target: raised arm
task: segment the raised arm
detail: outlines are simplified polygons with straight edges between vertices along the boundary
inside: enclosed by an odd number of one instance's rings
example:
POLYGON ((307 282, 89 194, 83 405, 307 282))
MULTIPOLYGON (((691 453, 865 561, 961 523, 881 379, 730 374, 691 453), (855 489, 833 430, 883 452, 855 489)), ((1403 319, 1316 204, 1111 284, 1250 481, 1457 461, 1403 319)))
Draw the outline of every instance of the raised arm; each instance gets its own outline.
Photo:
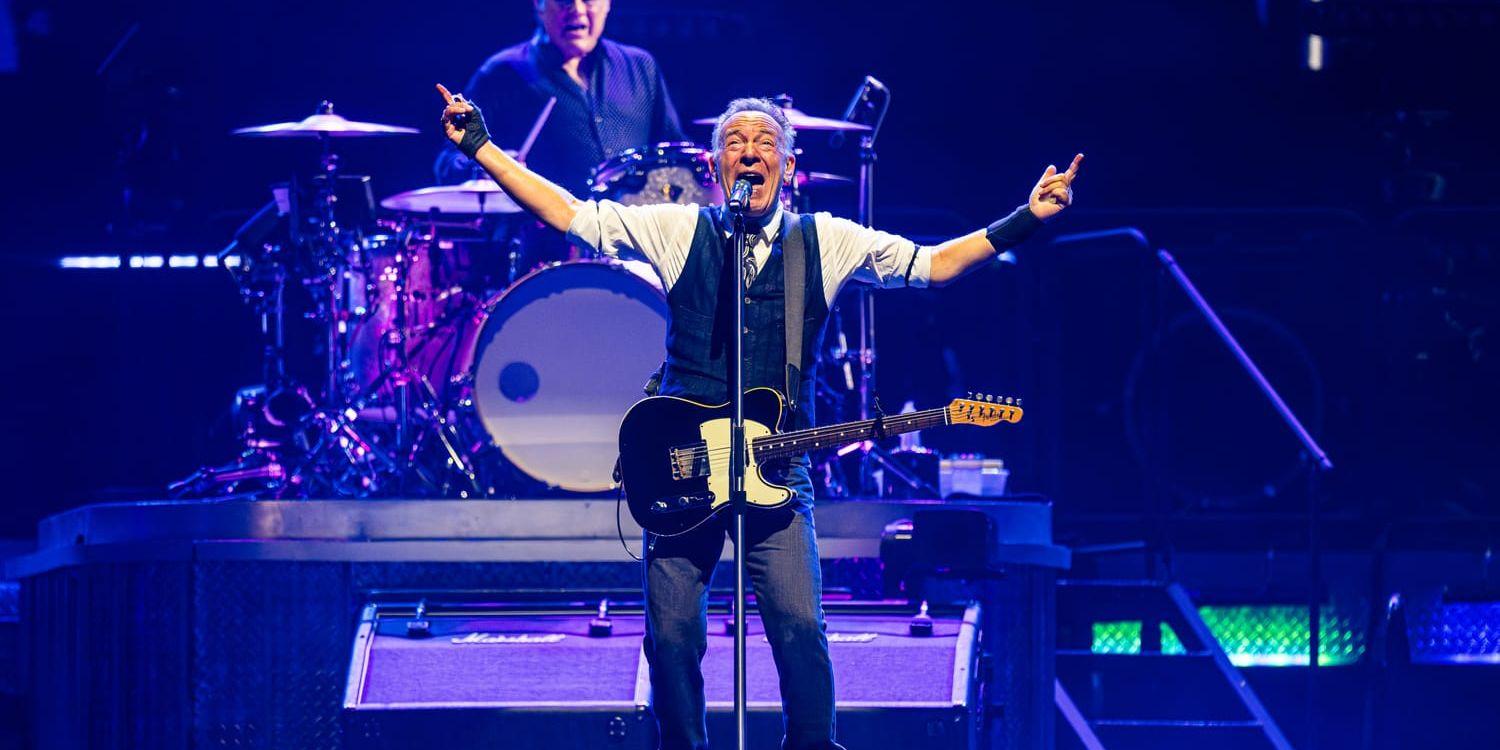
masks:
POLYGON ((1047 221, 1055 217, 1072 202, 1071 184, 1076 177, 1084 155, 1077 154, 1066 171, 1059 173, 1054 165, 1049 165, 1029 196, 1028 204, 988 227, 934 246, 931 251, 930 283, 934 286, 942 286, 959 278, 974 268, 989 261, 1002 251, 1018 244, 1047 221))
POLYGON ((436 88, 446 102, 441 119, 445 135, 466 156, 478 163, 505 192, 547 225, 565 233, 577 212, 580 201, 564 189, 528 169, 490 141, 480 110, 460 95, 454 95, 439 83, 436 88))

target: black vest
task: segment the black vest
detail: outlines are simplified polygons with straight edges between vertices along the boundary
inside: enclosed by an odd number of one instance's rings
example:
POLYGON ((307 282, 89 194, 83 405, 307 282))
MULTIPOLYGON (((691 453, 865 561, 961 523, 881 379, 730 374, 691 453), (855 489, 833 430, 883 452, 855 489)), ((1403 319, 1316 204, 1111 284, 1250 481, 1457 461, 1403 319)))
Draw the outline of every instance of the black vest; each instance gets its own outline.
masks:
MULTIPOLYGON (((732 252, 715 208, 702 207, 684 269, 667 296, 671 314, 667 340, 667 361, 659 393, 715 404, 728 401, 734 312, 731 294, 736 293, 733 266, 723 262, 732 252)), ((785 301, 782 238, 787 231, 799 231, 783 213, 782 226, 768 260, 745 293, 746 349, 744 376, 746 388, 765 386, 786 391, 785 301)), ((806 236, 806 298, 803 325, 802 370, 798 410, 783 423, 784 429, 798 429, 815 424, 812 371, 818 355, 829 310, 824 295, 819 246, 815 230, 806 236)))

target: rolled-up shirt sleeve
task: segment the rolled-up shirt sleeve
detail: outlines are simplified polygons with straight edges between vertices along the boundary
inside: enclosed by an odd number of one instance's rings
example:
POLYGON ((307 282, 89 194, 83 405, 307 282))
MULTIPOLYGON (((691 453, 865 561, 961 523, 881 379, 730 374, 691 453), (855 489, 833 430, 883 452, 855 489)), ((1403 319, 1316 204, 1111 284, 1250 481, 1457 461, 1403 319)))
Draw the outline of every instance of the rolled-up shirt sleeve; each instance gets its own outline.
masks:
POLYGON ((819 212, 815 217, 818 231, 820 250, 824 258, 826 296, 831 301, 846 280, 852 279, 884 288, 925 287, 929 285, 931 268, 931 248, 918 246, 904 237, 862 226, 854 222, 819 212))
POLYGON ((696 224, 697 206, 669 204, 628 206, 609 200, 588 200, 580 203, 567 232, 569 240, 586 250, 623 260, 645 260, 655 268, 667 289, 672 286, 683 270, 696 224))

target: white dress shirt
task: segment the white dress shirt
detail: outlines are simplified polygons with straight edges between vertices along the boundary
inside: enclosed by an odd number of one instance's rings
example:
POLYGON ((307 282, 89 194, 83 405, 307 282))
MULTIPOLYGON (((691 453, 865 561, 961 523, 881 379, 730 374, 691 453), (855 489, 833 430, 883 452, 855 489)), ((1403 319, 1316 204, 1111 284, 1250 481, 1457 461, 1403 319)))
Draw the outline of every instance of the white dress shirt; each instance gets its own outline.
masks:
MULTIPOLYGON (((699 205, 667 204, 628 206, 607 200, 588 200, 579 205, 568 230, 569 239, 583 247, 623 260, 643 259, 653 265, 668 292, 684 270, 699 217, 699 205)), ((896 235, 867 228, 856 223, 822 212, 813 214, 821 259, 825 301, 830 307, 845 282, 852 278, 886 288, 927 286, 930 276, 931 248, 918 247, 911 241, 896 235)), ((780 229, 783 213, 779 204, 758 233, 747 238, 755 258, 757 274, 770 258, 772 239, 780 229)))

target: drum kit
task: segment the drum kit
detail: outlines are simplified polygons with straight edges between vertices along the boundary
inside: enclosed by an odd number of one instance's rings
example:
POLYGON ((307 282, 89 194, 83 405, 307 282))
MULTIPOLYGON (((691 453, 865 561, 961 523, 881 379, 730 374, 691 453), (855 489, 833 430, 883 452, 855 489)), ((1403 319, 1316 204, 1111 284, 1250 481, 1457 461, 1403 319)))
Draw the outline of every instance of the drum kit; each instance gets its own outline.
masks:
MULTIPOLYGON (((175 496, 338 497, 500 497, 606 493, 613 489, 618 424, 663 360, 668 308, 660 282, 648 264, 589 257, 539 263, 523 247, 534 222, 496 183, 486 178, 407 191, 374 202, 368 177, 342 173, 335 145, 344 139, 398 137, 419 132, 411 128, 345 119, 324 101, 310 118, 233 130, 240 137, 315 140, 322 149, 314 178, 273 188, 276 199, 244 226, 223 254, 244 299, 259 315, 265 383, 240 390, 232 413, 243 453, 227 465, 204 468, 169 487, 175 496), (310 352, 288 351, 285 320, 310 319, 317 327, 317 387, 290 374, 289 357, 310 352)), ((592 194, 628 205, 722 202, 722 190, 711 177, 709 151, 691 142, 670 142, 626 151, 597 166, 592 194)), ((805 187, 853 182, 837 175, 804 171, 786 197, 789 206, 807 209, 805 187)), ((805 115, 787 105, 786 112, 799 130, 862 131, 866 125, 805 115)))

